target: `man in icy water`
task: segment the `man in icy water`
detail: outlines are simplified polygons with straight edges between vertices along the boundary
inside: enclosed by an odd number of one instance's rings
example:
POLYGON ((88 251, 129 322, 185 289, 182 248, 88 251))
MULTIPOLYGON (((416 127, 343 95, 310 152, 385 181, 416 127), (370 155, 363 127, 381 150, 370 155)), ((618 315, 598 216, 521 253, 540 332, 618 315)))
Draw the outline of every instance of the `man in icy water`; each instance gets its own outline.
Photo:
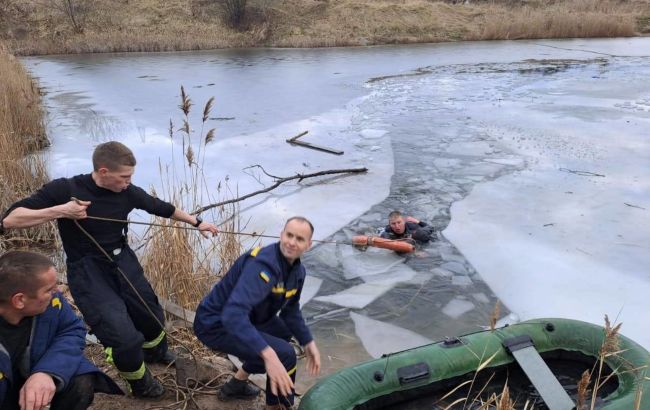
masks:
POLYGON ((262 248, 256 248, 240 256, 222 279, 201 302, 196 311, 194 330, 199 340, 212 349, 237 356, 244 364, 230 380, 222 386, 218 393, 219 399, 255 399, 260 390, 247 382, 249 374, 267 373, 266 409, 279 409, 293 406, 297 358, 290 340, 293 335, 304 349, 307 360, 307 369, 313 376, 320 372, 320 353, 300 311, 299 301, 306 274, 299 257, 312 246, 313 225, 304 217, 292 217, 286 223, 281 233, 280 241, 262 248))
POLYGON ((0 257, 0 408, 4 410, 39 410, 50 407, 54 410, 83 410, 88 408, 93 400, 95 391, 113 394, 124 394, 115 383, 84 357, 86 329, 82 321, 77 317, 64 297, 57 289, 57 274, 51 260, 38 253, 23 251, 10 251, 0 257))
POLYGON ((164 314, 157 297, 148 281, 134 252, 127 244, 127 223, 90 219, 86 217, 101 217, 125 221, 132 209, 141 209, 151 214, 184 222, 197 228, 206 236, 208 232, 214 235, 218 232, 216 226, 156 198, 130 182, 137 162, 131 150, 120 142, 113 141, 97 145, 92 157, 93 173, 57 179, 46 184, 31 196, 13 204, 0 222, 0 228, 25 228, 56 220, 66 255, 68 285, 73 297, 86 322, 105 348, 108 361, 112 361, 136 397, 158 397, 164 394, 164 388, 150 373, 144 362, 170 364, 176 358, 168 349, 167 339, 163 328, 164 314), (93 240, 111 257, 110 261, 93 240), (89 238, 80 227, 94 239, 89 238))
POLYGON ((410 238, 418 242, 425 243, 430 241, 434 234, 434 228, 423 222, 411 216, 404 217, 399 211, 393 211, 388 215, 389 223, 381 234, 381 237, 389 239, 408 239, 410 238))

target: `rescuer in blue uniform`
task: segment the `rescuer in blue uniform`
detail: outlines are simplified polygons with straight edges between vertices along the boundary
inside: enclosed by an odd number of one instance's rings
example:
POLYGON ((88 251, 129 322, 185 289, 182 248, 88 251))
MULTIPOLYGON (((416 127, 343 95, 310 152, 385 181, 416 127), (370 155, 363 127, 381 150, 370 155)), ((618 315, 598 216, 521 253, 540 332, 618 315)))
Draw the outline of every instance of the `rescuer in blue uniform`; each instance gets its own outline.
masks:
POLYGON ((45 407, 55 410, 86 410, 92 403, 95 391, 114 394, 124 394, 116 384, 83 356, 86 332, 84 324, 74 313, 64 297, 56 290, 57 276, 52 263, 48 258, 37 253, 22 251, 12 251, 0 256, 0 408, 4 410, 39 410, 45 407))
POLYGON ((279 242, 262 248, 256 248, 239 257, 223 278, 201 302, 196 311, 194 330, 199 340, 212 349, 237 356, 243 363, 242 368, 217 392, 221 400, 255 398, 260 390, 247 382, 249 374, 267 373, 266 404, 268 409, 278 409, 293 405, 297 357, 289 341, 293 335, 304 348, 307 360, 307 370, 313 375, 320 373, 320 353, 300 311, 299 301, 306 274, 305 269, 300 260, 301 255, 311 247, 313 225, 304 217, 292 217, 285 224, 279 242))
POLYGON ((164 394, 164 387, 151 374, 145 364, 154 362, 171 363, 175 357, 168 349, 167 339, 163 328, 164 320, 163 310, 135 254, 127 242, 128 223, 86 218, 90 216, 125 221, 132 210, 141 209, 151 214, 185 222, 199 229, 204 236, 218 233, 216 226, 150 195, 130 182, 135 170, 136 160, 131 150, 115 140, 97 145, 92 157, 93 172, 68 178, 60 178, 47 183, 32 195, 13 204, 0 222, 0 233, 5 228, 25 228, 56 220, 66 256, 68 284, 73 297, 86 322, 105 348, 108 360, 113 362, 121 375, 128 383, 131 392, 137 397, 158 397, 164 394), (110 256, 111 261, 98 249, 97 244, 110 256), (89 239, 80 227, 94 239, 89 239))

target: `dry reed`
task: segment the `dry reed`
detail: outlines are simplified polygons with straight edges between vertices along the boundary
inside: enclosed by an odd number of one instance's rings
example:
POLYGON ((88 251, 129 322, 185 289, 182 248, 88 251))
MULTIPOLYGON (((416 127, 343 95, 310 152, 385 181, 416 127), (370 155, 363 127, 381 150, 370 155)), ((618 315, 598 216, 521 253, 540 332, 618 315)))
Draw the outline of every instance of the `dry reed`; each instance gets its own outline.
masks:
MULTIPOLYGON (((142 264, 157 294, 164 298, 190 310, 194 310, 203 296, 209 292, 210 288, 225 272, 240 254, 242 249, 238 236, 223 234, 209 240, 204 239, 198 232, 172 228, 178 225, 186 225, 181 222, 155 217, 153 222, 164 225, 163 227, 153 226, 146 234, 147 241, 143 250, 142 264)), ((170 120, 169 135, 172 140, 172 163, 167 166, 160 166, 160 173, 163 180, 163 197, 169 200, 176 206, 186 210, 197 209, 203 201, 212 199, 203 172, 206 148, 214 138, 214 129, 204 130, 214 99, 209 100, 204 107, 199 137, 193 137, 189 117, 193 103, 181 86, 181 102, 179 107, 183 113, 182 126, 177 131, 170 120)), ((203 216, 206 221, 225 221, 219 228, 224 231, 238 232, 240 228, 238 215, 239 209, 237 204, 232 204, 203 216)))
MULTIPOLYGON (((0 44, 0 72, 2 76, 0 83, 0 151, 2 155, 0 162, 0 212, 4 213, 10 205, 17 200, 29 195, 49 180, 44 158, 37 152, 47 145, 43 120, 43 111, 39 91, 34 82, 18 60, 7 52, 0 44)), ((0 238, 0 251, 31 247, 37 247, 51 254, 58 248, 58 237, 53 222, 35 228, 16 230, 10 230, 0 238)))

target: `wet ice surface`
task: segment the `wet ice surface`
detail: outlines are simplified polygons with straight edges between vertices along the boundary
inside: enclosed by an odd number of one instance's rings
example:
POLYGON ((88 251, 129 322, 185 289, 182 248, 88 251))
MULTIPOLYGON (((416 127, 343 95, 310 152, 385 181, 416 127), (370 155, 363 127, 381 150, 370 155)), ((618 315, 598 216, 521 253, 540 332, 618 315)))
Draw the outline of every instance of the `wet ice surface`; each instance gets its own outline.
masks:
MULTIPOLYGON (((323 269, 317 248, 307 259, 314 274, 325 279, 320 294, 304 310, 320 312, 344 306, 350 308, 350 318, 339 308, 337 317, 319 321, 312 325, 326 352, 339 351, 333 331, 352 319, 356 335, 370 357, 410 347, 409 338, 394 337, 398 328, 434 340, 484 327, 497 298, 503 303, 499 325, 539 317, 566 317, 602 324, 604 315, 623 324, 623 334, 650 348, 646 319, 650 256, 650 185, 650 143, 646 131, 650 121, 650 88, 644 80, 650 73, 649 58, 599 58, 580 61, 530 61, 508 64, 460 65, 432 68, 430 74, 414 77, 389 79, 372 85, 372 96, 361 105, 360 126, 387 129, 393 145, 395 168, 389 197, 333 237, 342 241, 354 233, 367 233, 385 223, 385 214, 396 208, 433 223, 441 231, 440 240, 421 248, 418 254, 404 258, 403 264, 384 259, 385 271, 378 270, 367 253, 341 248, 335 258, 341 264, 323 269), (366 272, 371 281, 357 272, 366 272), (366 326, 358 326, 361 316, 366 326)), ((351 341, 345 340, 344 349, 349 352, 351 341)))
MULTIPOLYGON (((650 231, 650 152, 647 131, 650 120, 650 43, 649 39, 500 42, 404 47, 397 54, 390 48, 363 49, 359 54, 337 50, 310 51, 292 61, 288 50, 271 66, 265 51, 263 64, 251 53, 252 73, 247 63, 216 74, 200 65, 212 59, 203 54, 184 54, 195 74, 194 102, 210 95, 223 96, 215 116, 237 118, 216 123, 219 137, 208 153, 207 177, 214 185, 227 174, 242 193, 262 187, 241 168, 258 163, 277 175, 368 165, 368 175, 292 184, 242 204, 242 214, 250 230, 274 235, 288 215, 305 214, 315 222, 317 238, 348 242, 352 235, 374 233, 385 224, 388 212, 397 208, 432 224, 438 229, 438 240, 405 257, 372 247, 363 252, 342 243, 317 245, 305 258, 311 278, 304 292, 304 312, 322 351, 324 373, 388 352, 411 347, 413 341, 422 342, 473 331, 487 325, 497 299, 501 300, 500 324, 544 316, 568 317, 602 324, 604 313, 623 322, 623 333, 650 349, 650 333, 646 324, 650 231), (345 150, 341 158, 290 146, 283 140, 309 128, 309 142, 345 150), (263 75, 262 80, 238 94, 236 85, 263 75), (284 72, 306 70, 290 88, 284 72), (221 88, 212 91, 207 85, 215 80, 221 88), (365 78, 385 76, 364 86, 365 78)), ((53 156, 54 177, 89 170, 88 154, 94 143, 121 134, 140 159, 135 182, 144 187, 157 184, 157 160, 168 156, 172 144, 166 136, 166 125, 175 112, 179 67, 153 54, 130 61, 102 56, 70 72, 68 60, 31 60, 35 70, 60 69, 49 81, 53 156), (126 86, 141 90, 127 97, 114 86, 118 80, 144 74, 157 66, 159 82, 147 77, 126 81, 126 86), (94 72, 102 81, 92 82, 94 72)))

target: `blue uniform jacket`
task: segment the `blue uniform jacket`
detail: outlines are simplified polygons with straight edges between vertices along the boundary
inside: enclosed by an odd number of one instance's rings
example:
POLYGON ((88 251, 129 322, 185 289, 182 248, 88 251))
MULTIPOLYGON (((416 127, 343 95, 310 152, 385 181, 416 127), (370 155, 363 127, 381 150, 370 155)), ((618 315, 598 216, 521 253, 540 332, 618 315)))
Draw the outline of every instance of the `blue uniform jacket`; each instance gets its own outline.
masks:
MULTIPOLYGON (((26 349, 20 369, 25 377, 37 372, 47 373, 53 377, 58 391, 63 390, 73 376, 97 372, 104 380, 103 385, 109 388, 109 393, 122 393, 121 389, 113 381, 90 362, 84 356, 86 330, 82 321, 72 310, 69 304, 61 294, 56 293, 46 311, 34 317, 29 345, 26 349)), ((5 394, 13 377, 11 360, 5 348, 0 343, 0 404, 4 401, 5 394)))
POLYGON ((299 301, 306 274, 305 269, 298 258, 291 267, 280 251, 279 242, 262 248, 256 248, 240 256, 222 279, 201 302, 196 311, 194 330, 198 338, 208 346, 214 346, 212 340, 222 332, 228 332, 238 338, 246 346, 259 353, 268 345, 254 326, 265 323, 278 314, 301 345, 305 345, 313 340, 300 311, 299 301))

